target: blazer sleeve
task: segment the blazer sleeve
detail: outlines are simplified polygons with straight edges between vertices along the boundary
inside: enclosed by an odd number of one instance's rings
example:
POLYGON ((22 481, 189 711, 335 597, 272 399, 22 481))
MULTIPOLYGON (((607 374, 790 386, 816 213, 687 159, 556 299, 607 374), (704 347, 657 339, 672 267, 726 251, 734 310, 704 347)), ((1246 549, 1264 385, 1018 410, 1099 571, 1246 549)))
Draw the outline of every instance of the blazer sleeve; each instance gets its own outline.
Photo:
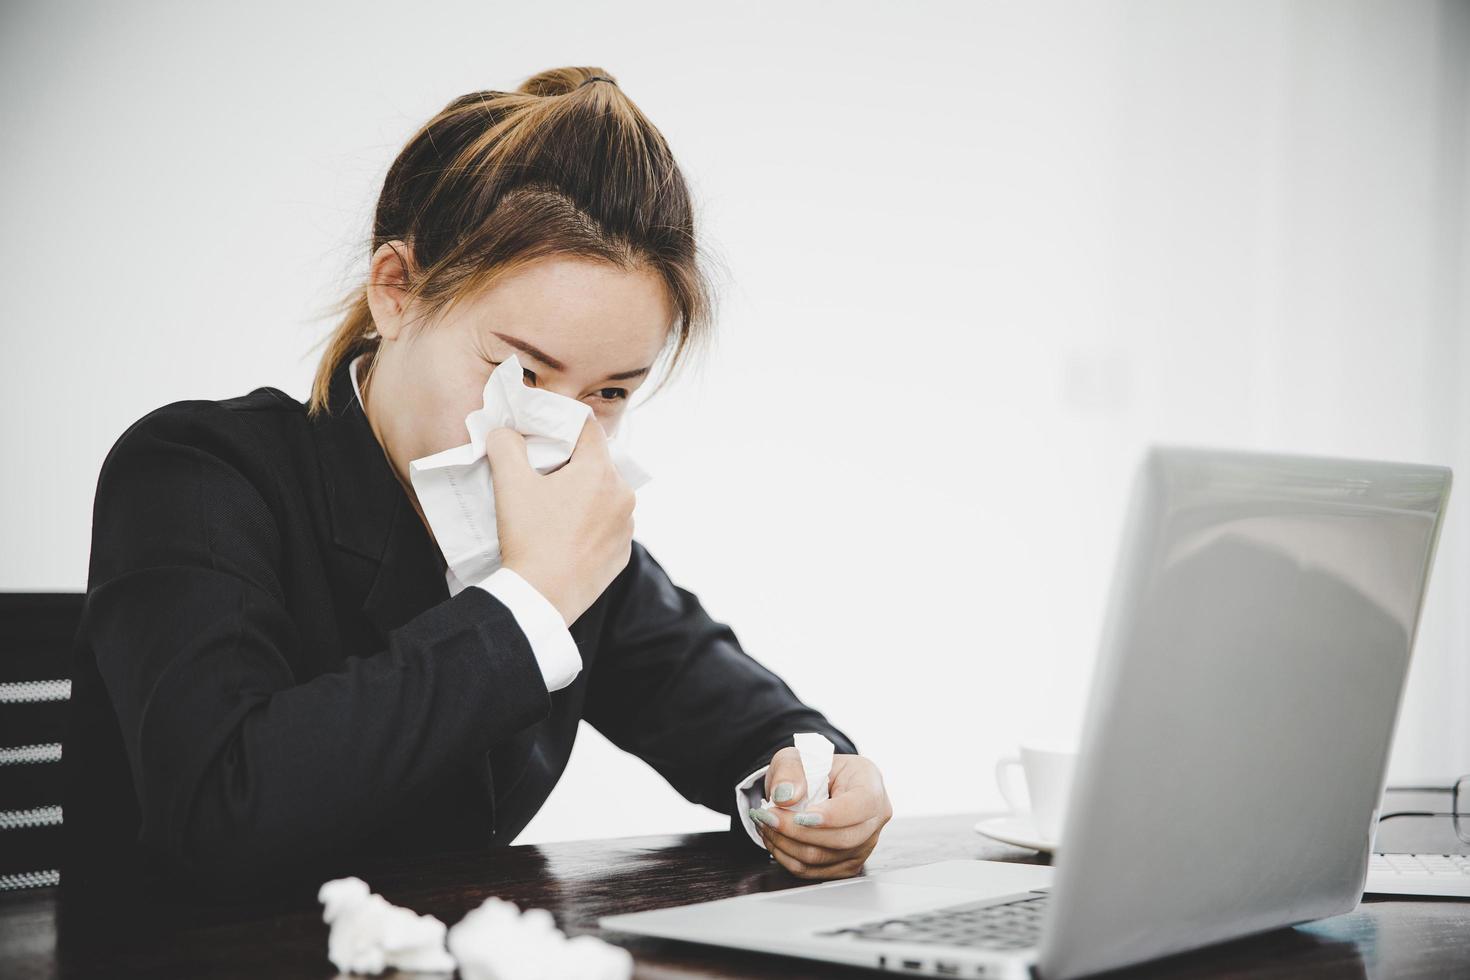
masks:
POLYGON ((836 753, 858 754, 853 742, 816 709, 802 702, 783 680, 744 651, 731 627, 710 617, 695 594, 675 584, 642 544, 634 539, 628 566, 615 582, 598 654, 589 668, 586 719, 615 744, 651 765, 685 798, 731 817, 730 832, 743 839, 746 835, 735 811, 736 783, 768 763, 780 747, 793 745, 795 732, 820 731, 834 743, 836 753))
POLYGON ((303 857, 332 853, 370 834, 455 769, 482 757, 493 745, 550 714, 550 700, 528 640, 505 604, 484 589, 467 589, 392 630, 383 649, 346 658, 345 666, 304 679, 296 673, 314 660, 285 604, 280 520, 285 519, 267 501, 277 495, 241 421, 213 402, 191 402, 150 413, 123 434, 103 464, 95 497, 91 568, 82 628, 119 723, 139 805, 141 843, 164 854, 175 871, 224 888, 303 857))

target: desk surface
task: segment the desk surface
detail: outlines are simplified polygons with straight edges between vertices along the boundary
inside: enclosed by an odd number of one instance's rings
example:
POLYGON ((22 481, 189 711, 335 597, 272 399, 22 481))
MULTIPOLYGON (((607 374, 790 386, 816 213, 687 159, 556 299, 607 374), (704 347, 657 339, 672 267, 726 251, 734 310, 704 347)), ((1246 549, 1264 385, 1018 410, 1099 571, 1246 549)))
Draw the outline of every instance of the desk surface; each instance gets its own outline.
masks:
MULTIPOLYGON (((687 834, 528 845, 362 869, 360 876, 389 900, 452 924, 491 894, 550 911, 567 934, 597 933, 599 916, 802 885, 746 840, 736 849, 719 834, 687 834)), ((225 908, 189 906, 149 911, 154 929, 112 946, 88 943, 86 950, 57 949, 56 890, 48 889, 0 895, 0 977, 331 977, 336 974, 326 958, 327 931, 313 896, 306 894, 225 908)), ((1350 913, 1305 926, 1289 928, 1162 960, 1126 975, 1152 977, 1470 977, 1470 901, 1368 899, 1350 913)), ((616 934, 607 936, 634 952, 639 977, 733 977, 770 978, 880 976, 875 971, 616 934)), ((865 868, 870 872, 961 857, 1045 863, 1044 855, 988 841, 971 829, 982 814, 892 820, 865 868)))

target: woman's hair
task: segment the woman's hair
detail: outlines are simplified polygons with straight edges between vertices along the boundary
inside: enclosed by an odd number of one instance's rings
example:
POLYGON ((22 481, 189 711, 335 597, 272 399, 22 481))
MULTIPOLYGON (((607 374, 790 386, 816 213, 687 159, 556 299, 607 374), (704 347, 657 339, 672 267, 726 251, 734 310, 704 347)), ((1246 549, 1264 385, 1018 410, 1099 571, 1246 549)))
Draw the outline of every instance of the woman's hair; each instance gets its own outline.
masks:
MULTIPOLYGON (((472 297, 515 270, 550 255, 600 259, 630 272, 644 267, 660 275, 678 311, 669 376, 687 349, 706 343, 713 319, 713 293, 701 265, 704 253, 696 249, 691 198, 682 174, 661 134, 602 68, 570 67, 544 71, 526 80, 515 92, 479 91, 456 98, 411 137, 388 171, 375 211, 369 257, 384 243, 403 240, 412 253, 400 256, 408 270, 407 299, 418 301, 426 321, 433 323, 454 303, 472 297)), ((328 310, 340 318, 317 367, 308 408, 312 417, 327 408, 330 381, 339 365, 362 353, 375 353, 379 342, 363 284, 328 310)))

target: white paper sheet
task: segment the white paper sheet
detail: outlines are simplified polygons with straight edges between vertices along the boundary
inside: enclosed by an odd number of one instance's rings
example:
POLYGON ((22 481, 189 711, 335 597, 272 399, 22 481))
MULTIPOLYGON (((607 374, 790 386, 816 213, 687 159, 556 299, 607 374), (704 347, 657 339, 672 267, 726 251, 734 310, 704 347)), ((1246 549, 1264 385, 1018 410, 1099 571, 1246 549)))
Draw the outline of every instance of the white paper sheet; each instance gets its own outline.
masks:
MULTIPOLYGON (((485 434, 498 427, 510 427, 524 435, 529 465, 540 474, 551 473, 567 462, 593 409, 584 402, 525 384, 518 356, 512 355, 493 370, 484 387, 482 407, 470 413, 465 420, 469 443, 410 461, 410 480, 450 571, 446 577, 452 595, 500 568, 501 560, 490 466, 484 452, 485 434)), ((622 477, 636 490, 651 477, 624 449, 628 420, 626 412, 616 435, 608 440, 609 455, 622 477)))
MULTIPOLYGON (((797 811, 805 810, 808 806, 828 800, 830 775, 835 747, 832 742, 820 733, 795 733, 794 742, 801 759, 807 791, 803 799, 794 805, 786 804, 784 808, 797 811)), ((760 805, 762 809, 770 809, 778 805, 763 798, 760 805)))

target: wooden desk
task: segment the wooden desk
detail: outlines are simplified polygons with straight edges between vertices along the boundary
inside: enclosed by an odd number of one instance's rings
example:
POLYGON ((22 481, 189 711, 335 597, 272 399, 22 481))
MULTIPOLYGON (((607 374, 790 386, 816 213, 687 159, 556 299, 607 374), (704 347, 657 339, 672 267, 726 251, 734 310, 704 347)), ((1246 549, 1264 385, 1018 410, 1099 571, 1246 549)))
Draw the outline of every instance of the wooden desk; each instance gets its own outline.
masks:
MULTIPOLYGON (((594 922, 602 915, 802 885, 747 841, 723 841, 721 834, 688 834, 531 845, 360 869, 359 875, 391 901, 454 923, 489 894, 552 911, 559 926, 570 934, 599 931, 594 922)), ((331 977, 336 974, 326 957, 327 932, 313 894, 299 893, 271 901, 225 907, 190 905, 148 909, 149 928, 128 941, 72 943, 72 923, 66 922, 67 942, 57 950, 57 892, 50 889, 0 895, 0 976, 24 978, 69 977, 331 977)), ((1454 900, 1368 900, 1353 912, 1319 923, 1286 929, 1159 961, 1125 975, 1151 977, 1470 977, 1470 902, 1454 900)), ((880 976, 876 972, 803 960, 609 934, 636 955, 639 977, 728 977, 771 978, 880 976)), ((990 842, 971 829, 982 814, 892 820, 866 868, 869 872, 961 857, 1045 863, 1037 853, 990 842)))

